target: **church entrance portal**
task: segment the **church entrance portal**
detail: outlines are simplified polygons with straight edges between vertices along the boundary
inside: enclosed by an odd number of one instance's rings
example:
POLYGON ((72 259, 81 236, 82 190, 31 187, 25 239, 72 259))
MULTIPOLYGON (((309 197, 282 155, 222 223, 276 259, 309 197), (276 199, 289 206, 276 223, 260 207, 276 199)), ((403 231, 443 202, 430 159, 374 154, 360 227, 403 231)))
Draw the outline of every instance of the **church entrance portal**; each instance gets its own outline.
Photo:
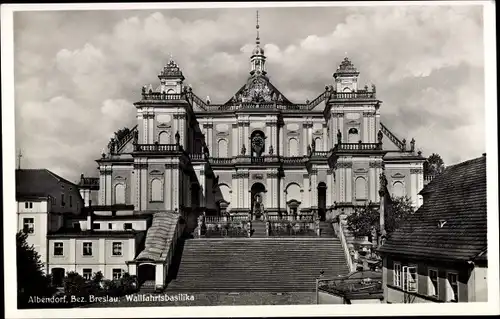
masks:
POLYGON ((265 187, 262 183, 256 183, 252 185, 251 190, 251 203, 252 219, 256 220, 260 220, 263 219, 264 213, 264 193, 266 192, 265 187))
POLYGON ((325 221, 326 217, 326 192, 327 188, 325 183, 322 182, 318 184, 318 214, 321 221, 325 221))

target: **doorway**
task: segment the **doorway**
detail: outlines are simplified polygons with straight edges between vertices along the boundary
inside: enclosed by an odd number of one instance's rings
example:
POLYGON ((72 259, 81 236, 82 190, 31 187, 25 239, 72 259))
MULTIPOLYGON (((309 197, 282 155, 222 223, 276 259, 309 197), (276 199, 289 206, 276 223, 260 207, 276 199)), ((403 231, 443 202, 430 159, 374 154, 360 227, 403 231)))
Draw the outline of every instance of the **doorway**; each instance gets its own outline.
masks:
POLYGON ((256 183, 252 185, 251 190, 251 209, 252 215, 254 220, 260 220, 264 214, 264 197, 266 190, 265 191, 265 186, 261 183, 256 183))
POLYGON ((326 193, 327 187, 325 183, 321 181, 318 185, 318 206, 317 204, 318 209, 318 213, 320 220, 321 221, 325 221, 326 217, 326 193))

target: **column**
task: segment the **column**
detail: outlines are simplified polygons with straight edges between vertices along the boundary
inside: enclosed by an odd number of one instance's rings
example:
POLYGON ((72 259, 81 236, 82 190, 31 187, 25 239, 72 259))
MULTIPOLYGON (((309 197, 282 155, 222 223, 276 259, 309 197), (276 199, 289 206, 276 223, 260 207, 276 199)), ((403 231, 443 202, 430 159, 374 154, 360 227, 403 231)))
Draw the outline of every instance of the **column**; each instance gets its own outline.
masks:
POLYGON ((328 143, 327 126, 327 124, 325 123, 323 123, 323 144, 322 149, 323 151, 327 151, 329 150, 328 143))
POLYGON ((175 143, 175 135, 179 129, 178 120, 178 115, 174 114, 176 115, 173 115, 173 124, 171 136, 171 143, 175 143))
MULTIPOLYGON (((180 145, 182 145, 186 150, 187 144, 185 128, 185 118, 186 118, 185 114, 179 114, 179 127, 180 141, 180 145)), ((175 142, 175 137, 174 140, 175 142)))
POLYGON ((238 133, 238 128, 237 124, 232 124, 232 132, 231 136, 232 146, 232 151, 231 156, 236 156, 239 154, 238 143, 239 138, 238 133))
POLYGON ((240 208, 244 208, 244 199, 247 195, 244 191, 244 180, 241 173, 237 173, 238 179, 238 207, 240 208))
POLYGON ((308 125, 307 134, 307 143, 309 146, 312 142, 313 136, 313 124, 311 121, 308 125))
POLYGON ((172 171, 172 175, 173 197, 173 210, 178 209, 179 207, 179 198, 180 194, 179 187, 179 183, 180 179, 179 174, 179 168, 177 163, 174 163, 174 167, 172 171))
POLYGON ((271 131, 271 123, 267 122, 266 125, 266 148, 263 153, 264 154, 268 154, 269 147, 274 144, 273 141, 273 139, 271 131))
POLYGON ((279 191, 280 199, 280 208, 282 209, 286 208, 286 200, 284 184, 284 179, 283 177, 279 179, 280 187, 279 191))
POLYGON ((273 188, 272 193, 273 198, 272 205, 273 208, 278 208, 278 195, 279 191, 278 186, 278 173, 275 173, 275 176, 272 181, 273 188))
POLYGON ((369 120, 370 126, 370 143, 374 143, 376 142, 376 138, 378 131, 379 130, 376 130, 375 122, 375 118, 374 113, 371 113, 370 116, 369 120))
POLYGON ((164 189, 165 205, 166 210, 173 210, 172 205, 172 186, 171 188, 172 182, 172 165, 170 164, 166 164, 165 167, 165 185, 164 189))
POLYGON ((244 143, 243 128, 243 123, 239 122, 238 125, 238 152, 235 154, 240 155, 241 153, 241 149, 243 148, 243 144, 245 144, 247 143, 244 143))
POLYGON ((274 152, 272 153, 277 154, 278 150, 278 149, 277 145, 279 144, 278 140, 277 131, 277 125, 274 121, 271 126, 271 130, 272 144, 274 152))
POLYGON ((309 176, 308 174, 304 174, 303 177, 303 197, 302 201, 303 203, 302 207, 311 207, 310 196, 310 183, 309 176))
POLYGON ((148 205, 147 204, 149 200, 148 184, 147 167, 147 163, 141 163, 140 174, 141 172, 141 197, 140 195, 141 201, 141 209, 143 210, 147 209, 148 205))
POLYGON ((285 143, 283 135, 283 126, 280 125, 278 128, 278 146, 279 144, 278 151, 278 155, 280 156, 284 156, 283 147, 284 143, 285 143))
POLYGON ((341 131, 342 135, 342 142, 345 143, 348 141, 348 140, 345 135, 346 135, 344 131, 344 115, 343 113, 339 113, 338 116, 338 129, 341 131))
POLYGON ((249 122, 245 122, 244 125, 244 143, 247 150, 247 154, 250 154, 251 152, 251 147, 249 137, 249 127, 250 123, 249 122))
MULTIPOLYGON (((381 162, 377 161, 376 164, 375 173, 376 171, 375 186, 376 184, 375 190, 376 188, 376 193, 377 193, 380 188, 380 175, 382 172, 381 166, 381 162)), ((378 195, 376 195, 377 197, 378 198, 379 198, 378 195)))
POLYGON ((348 162, 345 164, 347 164, 345 169, 346 175, 346 202, 352 202, 353 198, 352 197, 352 162, 348 162))
POLYGON ((332 113, 331 116, 331 146, 333 149, 333 146, 337 144, 337 138, 338 126, 338 122, 337 113, 332 113))
POLYGON ((243 196, 244 201, 243 206, 248 209, 250 208, 250 195, 251 197, 249 186, 249 178, 248 173, 246 173, 244 178, 243 179, 243 190, 244 198, 243 196))
POLYGON ((144 144, 148 144, 149 142, 149 127, 148 123, 149 115, 148 113, 144 113, 143 116, 143 142, 144 144))
POLYGON ((345 164, 344 162, 340 162, 339 164, 338 162, 338 170, 337 170, 339 174, 340 191, 339 198, 339 202, 343 202, 342 203, 346 202, 346 197, 345 193, 346 189, 346 183, 345 168, 345 164))
POLYGON ((111 169, 110 167, 106 167, 106 176, 105 174, 106 182, 106 205, 112 205, 112 194, 113 196, 112 189, 112 174, 111 169))
POLYGON ((311 173, 311 183, 310 187, 311 189, 311 193, 310 199, 311 207, 317 207, 318 205, 317 186, 318 186, 317 179, 317 175, 318 171, 316 168, 312 168, 311 173))
POLYGON ((363 112, 363 118, 362 135, 362 139, 363 143, 368 143, 370 139, 369 135, 368 137, 369 129, 368 121, 369 119, 369 113, 365 112, 363 112))
POLYGON ((99 178, 99 186, 100 184, 99 191, 99 200, 98 204, 101 205, 105 205, 105 195, 106 191, 105 184, 106 186, 105 179, 105 173, 104 168, 101 168, 99 178))
POLYGON ((328 208, 333 205, 333 200, 332 200, 334 188, 333 179, 332 169, 328 169, 327 174, 327 183, 326 200, 326 204, 327 208, 328 208))
POLYGON ((307 124, 305 123, 303 123, 303 127, 302 142, 303 147, 302 153, 303 155, 307 154, 307 146, 309 143, 308 144, 307 128, 307 124))
POLYGON ((148 130, 149 140, 149 144, 153 144, 157 139, 154 134, 155 125, 154 124, 154 113, 150 113, 148 117, 148 126, 149 132, 148 130))
POLYGON ((199 171, 199 175, 200 193, 200 207, 206 207, 206 184, 205 173, 204 169, 200 169, 199 171))
POLYGON ((231 198, 231 207, 235 208, 239 208, 240 207, 238 204, 238 192, 239 194, 238 187, 238 182, 237 175, 238 174, 234 173, 232 175, 232 182, 231 191, 232 189, 231 198))
POLYGON ((214 142, 213 135, 213 125, 211 122, 208 126, 208 140, 209 140, 208 144, 208 148, 211 155, 215 154, 215 151, 213 146, 214 142))
POLYGON ((269 209, 269 208, 273 207, 273 203, 272 199, 274 190, 273 189, 273 181, 274 177, 273 176, 273 172, 269 171, 267 172, 266 187, 267 192, 266 194, 266 198, 265 209, 269 209))
POLYGON ((374 119, 375 123, 375 133, 379 131, 380 129, 380 112, 377 110, 375 113, 374 119))
POLYGON ((131 173, 130 190, 130 201, 129 199, 130 204, 134 205, 135 209, 137 209, 137 201, 136 197, 137 187, 136 181, 137 179, 137 173, 135 167, 135 163, 131 173))
POLYGON ((374 164, 376 164, 374 162, 370 162, 369 167, 369 199, 373 202, 378 202, 377 198, 378 194, 378 190, 376 186, 376 179, 378 178, 376 175, 376 169, 374 164))

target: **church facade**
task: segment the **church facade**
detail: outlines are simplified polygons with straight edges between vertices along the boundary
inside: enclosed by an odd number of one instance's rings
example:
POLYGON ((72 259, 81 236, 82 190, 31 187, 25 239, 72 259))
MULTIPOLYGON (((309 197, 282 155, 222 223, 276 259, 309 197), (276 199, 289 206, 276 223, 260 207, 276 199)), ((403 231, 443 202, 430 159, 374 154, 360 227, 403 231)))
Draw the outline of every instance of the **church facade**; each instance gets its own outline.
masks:
POLYGON ((185 77, 180 68, 172 58, 158 75, 159 84, 142 87, 142 98, 134 104, 137 110, 137 125, 121 136, 111 140, 107 152, 99 159, 98 206, 127 205, 137 211, 199 212, 209 216, 238 216, 255 220, 266 216, 289 217, 312 216, 324 220, 368 204, 379 205, 379 176, 384 170, 388 183, 388 188, 393 196, 409 196, 417 208, 423 202, 417 193, 424 187, 423 168, 424 157, 416 151, 414 138, 409 143, 395 136, 381 121, 382 102, 377 97, 376 87, 358 84, 359 72, 346 56, 333 74, 332 82, 321 90, 315 100, 296 103, 291 101, 267 78, 266 57, 258 36, 251 58, 249 76, 238 91, 224 103, 216 104, 198 97, 194 89, 184 84, 185 77))

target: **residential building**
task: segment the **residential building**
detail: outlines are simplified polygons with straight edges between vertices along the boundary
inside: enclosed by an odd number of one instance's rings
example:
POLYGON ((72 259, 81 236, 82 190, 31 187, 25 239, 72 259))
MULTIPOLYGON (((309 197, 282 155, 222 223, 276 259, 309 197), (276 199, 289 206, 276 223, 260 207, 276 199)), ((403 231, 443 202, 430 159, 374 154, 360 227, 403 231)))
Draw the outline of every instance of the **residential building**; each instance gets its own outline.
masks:
POLYGON ((47 234, 64 226, 66 216, 77 216, 83 206, 83 201, 80 195, 77 185, 65 179, 46 169, 16 169, 16 176, 17 225, 17 231, 23 231, 28 234, 27 243, 33 246, 40 255, 44 271, 48 263, 47 244, 47 234))
POLYGON ((464 302, 487 301, 487 235, 486 154, 481 157, 447 167, 443 173, 435 177, 420 193, 423 197, 423 205, 389 237, 379 250, 383 257, 384 300, 388 303, 451 302, 464 302))

